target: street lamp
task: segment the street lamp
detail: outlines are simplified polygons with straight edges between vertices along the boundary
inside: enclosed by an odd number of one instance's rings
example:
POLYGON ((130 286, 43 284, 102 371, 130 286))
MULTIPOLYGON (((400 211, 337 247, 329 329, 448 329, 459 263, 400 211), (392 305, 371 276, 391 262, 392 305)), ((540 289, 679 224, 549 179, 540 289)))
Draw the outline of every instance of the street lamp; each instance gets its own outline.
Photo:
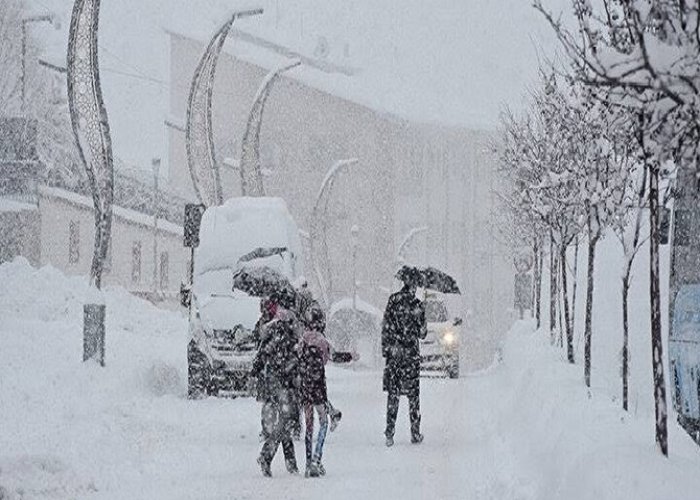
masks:
POLYGON ((413 227, 411 230, 407 232, 399 246, 397 251, 397 255, 396 259, 399 266, 405 263, 405 258, 404 256, 405 252, 415 238, 420 234, 425 232, 429 230, 429 226, 413 227))
POLYGON ((354 315, 356 315, 357 303, 357 251, 359 243, 359 234, 360 230, 358 225, 353 225, 350 230, 351 237, 352 255, 353 283, 353 307, 354 315))
POLYGON ((41 15, 29 16, 22 19, 21 22, 22 35, 21 46, 21 105, 23 114, 26 110, 26 68, 27 44, 28 24, 35 23, 47 22, 53 25, 57 30, 60 29, 60 24, 53 14, 43 14, 41 15))
POLYGON ((334 181, 339 173, 343 170, 358 163, 358 159, 352 158, 337 161, 331 166, 323 180, 316 196, 315 202, 311 214, 311 228, 312 236, 310 240, 310 251, 312 258, 313 265, 323 302, 327 307, 329 304, 329 292, 332 288, 332 285, 327 287, 320 268, 318 262, 317 246, 315 241, 319 236, 322 238, 323 250, 328 261, 327 234, 327 211, 329 195, 331 191, 334 181))

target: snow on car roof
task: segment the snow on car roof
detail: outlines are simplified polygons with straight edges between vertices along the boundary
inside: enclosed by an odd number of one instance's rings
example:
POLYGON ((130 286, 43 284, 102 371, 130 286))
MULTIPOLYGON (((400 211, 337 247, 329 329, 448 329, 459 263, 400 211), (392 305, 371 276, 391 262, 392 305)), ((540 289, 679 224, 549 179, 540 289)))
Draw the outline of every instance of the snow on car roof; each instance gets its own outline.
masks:
MULTIPOLYGON (((242 256, 259 247, 287 247, 294 256, 296 261, 293 269, 279 269, 292 280, 303 273, 302 247, 297 226, 289 211, 285 202, 281 198, 265 197, 254 198, 248 197, 237 197, 229 200, 221 206, 208 208, 203 215, 200 230, 200 246, 196 249, 195 274, 200 275, 206 272, 219 269, 236 269, 242 256)), ((264 259, 266 265, 272 265, 276 260, 283 261, 277 256, 264 259)))
MULTIPOLYGON (((358 298, 356 300, 356 306, 357 310, 367 313, 367 314, 381 318, 383 315, 382 311, 370 304, 358 298)), ((330 309, 329 316, 332 316, 340 310, 349 309, 353 309, 353 299, 350 297, 346 297, 332 304, 330 309)))

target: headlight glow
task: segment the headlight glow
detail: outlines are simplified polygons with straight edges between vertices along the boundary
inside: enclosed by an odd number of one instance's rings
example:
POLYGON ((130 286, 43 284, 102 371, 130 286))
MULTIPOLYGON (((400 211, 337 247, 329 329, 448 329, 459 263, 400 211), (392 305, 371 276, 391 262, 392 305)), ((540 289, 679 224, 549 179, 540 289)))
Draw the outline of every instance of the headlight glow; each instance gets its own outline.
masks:
POLYGON ((445 344, 450 345, 454 344, 456 341, 456 336, 454 332, 450 330, 448 330, 443 333, 442 339, 445 344))

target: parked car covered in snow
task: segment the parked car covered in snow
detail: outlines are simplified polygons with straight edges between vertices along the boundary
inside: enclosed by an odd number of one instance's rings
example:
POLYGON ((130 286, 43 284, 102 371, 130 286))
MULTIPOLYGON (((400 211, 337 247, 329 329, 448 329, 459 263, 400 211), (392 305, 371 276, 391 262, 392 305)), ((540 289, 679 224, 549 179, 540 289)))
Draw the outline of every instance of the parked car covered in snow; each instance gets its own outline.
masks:
POLYGON ((381 330, 382 312, 373 306, 359 299, 345 298, 336 302, 330 307, 326 330, 326 335, 335 349, 356 354, 361 365, 375 368, 380 366, 382 360, 381 353, 381 330))
POLYGON ((199 231, 199 244, 194 253, 193 282, 186 302, 189 306, 188 379, 188 397, 195 398, 206 394, 232 396, 251 395, 254 385, 249 375, 256 352, 256 342, 253 336, 254 327, 260 315, 260 299, 232 289, 233 274, 241 267, 265 266, 274 269, 292 282, 302 275, 302 249, 297 226, 282 198, 233 198, 221 206, 208 208, 203 214, 199 231), (259 248, 269 248, 277 250, 263 256, 250 258, 259 248))
POLYGON ((451 378, 458 378, 460 371, 460 345, 463 319, 450 314, 449 305, 442 294, 428 292, 424 301, 426 313, 427 333, 426 338, 420 341, 421 367, 422 372, 442 373, 451 378))

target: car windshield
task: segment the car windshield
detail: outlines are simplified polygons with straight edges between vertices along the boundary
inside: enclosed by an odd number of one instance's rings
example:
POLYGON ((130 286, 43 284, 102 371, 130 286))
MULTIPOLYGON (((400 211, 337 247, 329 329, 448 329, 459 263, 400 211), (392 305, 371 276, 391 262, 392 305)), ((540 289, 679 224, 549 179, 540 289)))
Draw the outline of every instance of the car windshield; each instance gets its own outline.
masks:
POLYGON ((443 302, 435 301, 426 301, 426 321, 430 323, 435 323, 444 322, 448 321, 448 314, 446 306, 443 302))

